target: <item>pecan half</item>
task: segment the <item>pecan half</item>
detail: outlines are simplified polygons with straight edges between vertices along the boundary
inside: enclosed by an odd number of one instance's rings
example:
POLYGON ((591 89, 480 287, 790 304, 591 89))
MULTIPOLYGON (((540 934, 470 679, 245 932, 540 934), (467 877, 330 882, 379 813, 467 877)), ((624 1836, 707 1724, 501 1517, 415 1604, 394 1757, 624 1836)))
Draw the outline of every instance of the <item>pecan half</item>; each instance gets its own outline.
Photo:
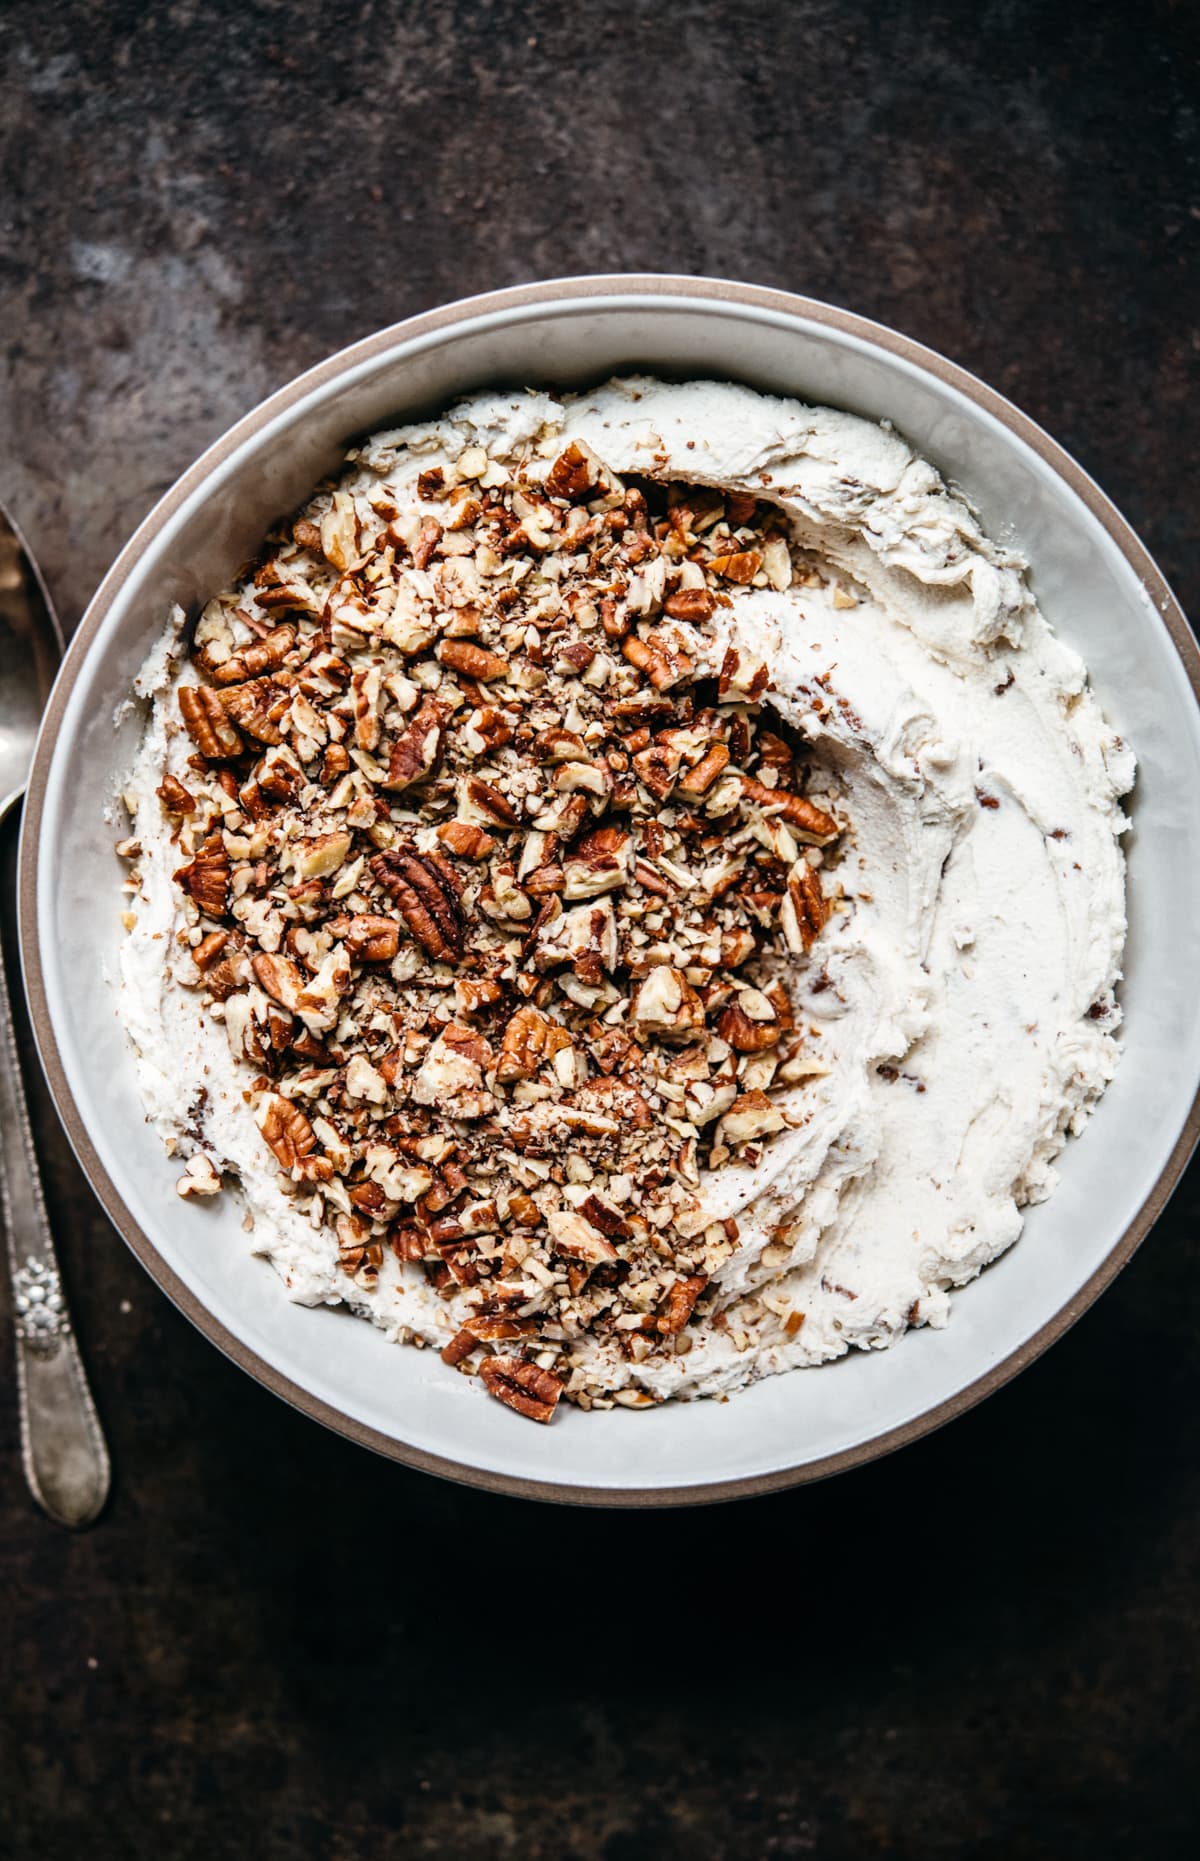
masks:
POLYGON ((215 760, 228 758, 241 754, 244 740, 227 715, 218 693, 208 686, 184 685, 179 688, 178 697, 180 712, 188 732, 205 758, 215 760))
POLYGON ((478 1368, 484 1385, 490 1395, 529 1419, 543 1423, 551 1422, 563 1389, 562 1380, 535 1364, 504 1357, 485 1358, 478 1368))
POLYGON ((369 862, 375 878, 393 897, 412 936, 434 960, 454 964, 463 960, 465 931, 454 874, 436 854, 419 855, 410 851, 389 851, 376 856, 369 862))

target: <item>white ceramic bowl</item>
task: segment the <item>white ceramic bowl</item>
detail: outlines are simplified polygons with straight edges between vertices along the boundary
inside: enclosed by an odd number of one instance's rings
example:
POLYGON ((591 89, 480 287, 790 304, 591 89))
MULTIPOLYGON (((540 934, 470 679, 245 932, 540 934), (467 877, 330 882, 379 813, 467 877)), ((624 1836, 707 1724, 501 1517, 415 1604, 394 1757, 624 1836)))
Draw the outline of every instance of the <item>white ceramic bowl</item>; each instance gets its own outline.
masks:
POLYGON ((220 439, 157 506, 108 573, 73 642, 45 720, 26 810, 21 870, 22 953, 42 1057, 75 1150, 114 1223, 165 1291, 224 1351, 284 1398, 355 1439, 411 1464, 489 1487, 591 1503, 673 1503, 762 1491, 848 1467, 929 1430, 998 1386, 1066 1329, 1124 1264, 1163 1206, 1197 1137, 1200 1064, 1200 657, 1179 608, 1145 551, 1093 482, 1029 420, 969 375, 898 335, 828 306, 734 283, 642 276, 555 281, 475 298, 414 319, 353 346, 282 389, 220 439), (359 432, 422 414, 485 384, 584 385, 633 367, 679 376, 723 377, 892 422, 977 504, 991 533, 1020 541, 1048 619, 1083 654, 1108 715, 1135 747, 1141 764, 1128 846, 1131 925, 1124 990, 1126 1050, 1115 1081, 1081 1139, 1069 1145, 1053 1200, 1031 1211, 1020 1243, 955 1298, 947 1329, 913 1334, 892 1350, 767 1380, 731 1401, 587 1415, 568 1409, 551 1428, 532 1427, 426 1353, 397 1348, 342 1313, 290 1305, 272 1268, 250 1256, 233 1197, 216 1210, 180 1212, 173 1167, 144 1122, 111 987, 121 933, 111 831, 101 811, 133 749, 140 719, 113 720, 173 601, 191 610, 228 580, 274 518, 299 502, 359 432))

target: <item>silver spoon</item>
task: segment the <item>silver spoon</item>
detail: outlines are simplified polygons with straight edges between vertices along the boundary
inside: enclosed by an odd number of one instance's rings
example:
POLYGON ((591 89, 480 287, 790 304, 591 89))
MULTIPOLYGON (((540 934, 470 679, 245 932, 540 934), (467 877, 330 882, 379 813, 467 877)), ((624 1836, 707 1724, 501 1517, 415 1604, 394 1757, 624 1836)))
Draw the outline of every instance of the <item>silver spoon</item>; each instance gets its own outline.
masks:
MULTIPOLYGON (((42 1190, 19 1063, 2 944, 0 940, 0 1193, 12 1285, 23 1467, 33 1496, 54 1521, 81 1528, 97 1517, 107 1497, 110 1475, 108 1454, 69 1319, 42 1190)), ((0 505, 0 831, 18 807, 28 776, 40 717, 62 649, 62 635, 50 599, 19 531, 0 505)))

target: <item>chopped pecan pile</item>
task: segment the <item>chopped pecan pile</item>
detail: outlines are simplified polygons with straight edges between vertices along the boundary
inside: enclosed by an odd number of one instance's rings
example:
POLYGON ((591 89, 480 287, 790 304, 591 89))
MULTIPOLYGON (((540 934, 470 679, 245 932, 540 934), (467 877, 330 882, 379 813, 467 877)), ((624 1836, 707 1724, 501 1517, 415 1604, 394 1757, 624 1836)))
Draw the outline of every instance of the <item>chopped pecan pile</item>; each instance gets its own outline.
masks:
POLYGON ((423 1273, 446 1301, 454 1334, 442 1353, 521 1415, 548 1422, 562 1393, 585 1408, 611 1404, 595 1342, 632 1364, 686 1350, 738 1240, 736 1222, 705 1217, 704 1173, 727 1163, 751 1164, 792 1120, 779 1091, 811 1074, 788 988, 831 911, 828 853, 841 824, 806 794, 800 741, 769 708, 768 666, 729 642, 732 592, 812 576, 772 505, 706 488, 618 480, 586 447, 558 442, 513 464, 475 447, 409 481, 407 459, 372 462, 371 452, 269 542, 249 582, 204 608, 177 707, 191 750, 157 792, 181 851, 177 877, 189 976, 247 1073, 248 1097, 287 1194, 331 1235, 342 1268, 368 1290, 386 1273, 423 1273))

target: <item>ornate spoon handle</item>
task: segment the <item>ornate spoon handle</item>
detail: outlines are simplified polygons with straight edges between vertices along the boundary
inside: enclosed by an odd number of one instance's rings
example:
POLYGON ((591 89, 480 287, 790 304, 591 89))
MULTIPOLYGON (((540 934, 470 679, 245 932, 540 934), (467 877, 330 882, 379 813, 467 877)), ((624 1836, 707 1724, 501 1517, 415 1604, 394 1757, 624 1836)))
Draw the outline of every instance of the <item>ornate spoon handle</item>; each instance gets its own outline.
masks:
POLYGON ((109 1458, 67 1311, 45 1205, 25 1099, 3 958, 0 950, 0 1191, 12 1285, 23 1467, 32 1494, 51 1518, 69 1527, 82 1527, 96 1518, 105 1503, 110 1481, 109 1458))

